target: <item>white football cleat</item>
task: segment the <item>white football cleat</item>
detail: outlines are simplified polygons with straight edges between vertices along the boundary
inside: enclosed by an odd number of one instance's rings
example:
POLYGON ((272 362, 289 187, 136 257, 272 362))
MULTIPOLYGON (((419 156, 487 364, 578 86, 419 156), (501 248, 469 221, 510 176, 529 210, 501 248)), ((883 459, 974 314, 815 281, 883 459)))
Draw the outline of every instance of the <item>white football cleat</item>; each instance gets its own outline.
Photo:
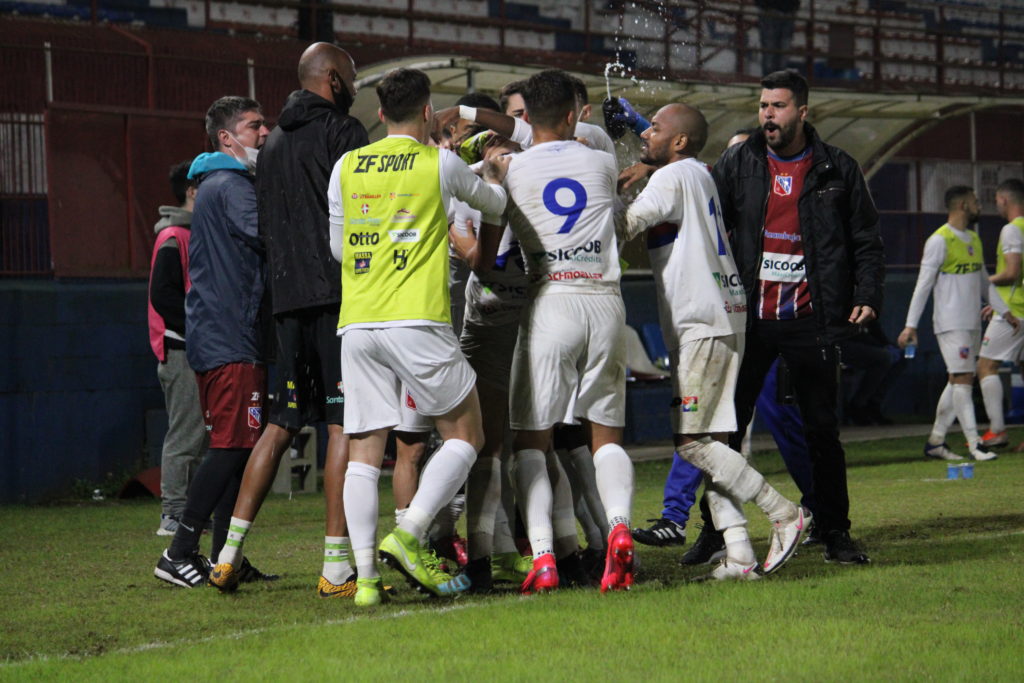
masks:
POLYGON ((943 460, 948 461, 958 461, 964 459, 951 451, 946 443, 935 445, 926 443, 924 447, 924 454, 926 458, 943 460))
POLYGON ((803 536, 812 520, 810 513, 805 513, 804 508, 798 505, 796 518, 787 523, 779 522, 774 522, 767 555, 763 564, 763 574, 767 575, 773 573, 792 557, 798 547, 803 536))
POLYGON ((736 562, 732 562, 727 558, 721 560, 710 573, 698 577, 692 580, 697 582, 714 581, 751 581, 760 579, 761 575, 757 570, 758 565, 756 561, 748 565, 736 562))

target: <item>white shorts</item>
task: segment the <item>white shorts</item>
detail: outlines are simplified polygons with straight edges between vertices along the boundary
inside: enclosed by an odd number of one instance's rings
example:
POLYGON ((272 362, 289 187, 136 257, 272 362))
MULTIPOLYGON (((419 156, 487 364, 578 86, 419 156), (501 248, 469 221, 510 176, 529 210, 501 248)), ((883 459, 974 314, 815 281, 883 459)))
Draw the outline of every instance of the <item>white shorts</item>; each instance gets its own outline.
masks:
POLYGON ((402 398, 400 402, 400 420, 398 425, 394 429, 398 431, 410 433, 424 433, 432 431, 434 427, 434 422, 432 418, 423 415, 416 410, 417 405, 411 395, 407 387, 403 385, 401 391, 402 398))
POLYGON ((509 388, 512 360, 519 328, 517 323, 498 325, 479 325, 466 320, 460 339, 461 348, 471 366, 477 374, 478 383, 484 384, 506 394, 509 388))
POLYGON ((949 374, 972 373, 976 372, 976 362, 980 346, 981 334, 980 330, 950 330, 936 335, 943 360, 949 374))
POLYGON ((622 427, 625 422, 625 309, 618 292, 611 294, 541 294, 529 304, 520 321, 517 344, 513 355, 510 391, 510 426, 512 430, 544 430, 566 420, 570 407, 572 416, 610 427, 622 427))
POLYGON ((1013 327, 1000 316, 994 315, 986 329, 981 344, 980 356, 987 359, 999 361, 1009 361, 1016 362, 1024 345, 1024 328, 1014 331, 1013 327))
POLYGON ((673 433, 689 435, 734 432, 737 428, 734 401, 735 388, 743 353, 744 334, 736 334, 728 336, 699 339, 684 343, 681 347, 670 352, 671 376, 673 395, 670 413, 673 433))
POLYGON ((411 397, 416 412, 426 416, 442 416, 459 405, 474 388, 476 377, 462 353, 452 330, 447 326, 419 326, 364 329, 359 327, 345 332, 341 354, 342 370, 346 391, 345 433, 362 433, 378 429, 394 427, 402 422, 401 406, 411 397))

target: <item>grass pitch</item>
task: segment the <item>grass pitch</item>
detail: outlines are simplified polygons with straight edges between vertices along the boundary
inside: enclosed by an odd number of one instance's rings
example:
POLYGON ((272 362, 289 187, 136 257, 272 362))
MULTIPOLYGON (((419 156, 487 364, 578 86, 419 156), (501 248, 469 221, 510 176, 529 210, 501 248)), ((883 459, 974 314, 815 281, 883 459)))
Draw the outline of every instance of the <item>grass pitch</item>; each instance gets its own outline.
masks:
MULTIPOLYGON (((823 563, 820 549, 805 548, 779 573, 760 582, 728 585, 687 583, 706 568, 683 568, 676 564, 682 550, 639 547, 638 584, 627 595, 575 590, 525 598, 514 594, 430 601, 408 589, 399 576, 385 568, 385 579, 399 590, 392 603, 360 612, 349 600, 319 600, 314 591, 321 560, 323 504, 321 496, 270 496, 245 547, 256 566, 285 575, 271 586, 246 585, 235 595, 220 595, 214 589, 179 590, 153 578, 151 570, 168 540, 154 535, 160 511, 157 502, 87 502, 57 506, 0 508, 0 680, 57 679, 89 680, 173 678, 177 679, 510 680, 692 679, 845 680, 881 679, 1024 680, 1024 573, 1019 566, 1024 548, 1024 455, 1005 453, 995 462, 975 464, 975 480, 945 481, 945 464, 920 459, 920 437, 848 445, 853 531, 874 559, 870 567, 842 567, 823 563)), ((658 515, 667 461, 638 463, 634 522, 658 515)), ((797 495, 775 452, 757 455, 755 465, 788 496, 797 495)), ((747 506, 758 555, 764 556, 769 525, 755 507, 747 506)), ((393 506, 385 479, 380 530, 391 529, 393 506)), ((1011 444, 1024 439, 1024 429, 1011 430, 1011 444)))

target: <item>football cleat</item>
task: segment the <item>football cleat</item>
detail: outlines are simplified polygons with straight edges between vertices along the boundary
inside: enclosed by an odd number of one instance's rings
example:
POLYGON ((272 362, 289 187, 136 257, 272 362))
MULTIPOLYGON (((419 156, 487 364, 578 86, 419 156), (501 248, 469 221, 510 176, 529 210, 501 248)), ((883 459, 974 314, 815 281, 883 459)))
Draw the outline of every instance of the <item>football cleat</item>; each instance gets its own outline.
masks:
POLYGON ((810 513, 805 513, 803 506, 797 506, 797 517, 788 523, 774 522, 769 543, 769 549, 763 565, 763 572, 766 576, 777 570, 791 558, 800 544, 800 541, 812 519, 810 513))
POLYGON ((209 584, 223 593, 232 592, 236 590, 240 581, 240 572, 233 567, 230 563, 221 563, 214 566, 208 577, 209 584))
POLYGON ((192 588, 203 585, 207 580, 210 569, 209 561, 197 552, 184 560, 178 561, 172 560, 165 549, 154 570, 154 576, 169 583, 186 588, 192 588))
POLYGON ((277 580, 281 577, 276 574, 271 574, 262 572, 252 565, 247 557, 243 556, 242 562, 237 571, 239 576, 239 583, 271 582, 277 580))
POLYGON ((346 598, 354 597, 357 590, 357 577, 354 573, 341 584, 333 584, 329 580, 322 576, 318 579, 317 591, 320 598, 333 598, 337 597, 346 598))
POLYGON ((708 574, 691 579, 696 582, 717 581, 751 581, 760 579, 761 575, 757 571, 757 562, 748 565, 740 563, 730 562, 727 558, 723 558, 708 574))
POLYGON ((490 556, 485 556, 468 562, 463 570, 464 574, 470 579, 471 585, 469 592, 476 594, 484 594, 489 593, 493 590, 492 565, 490 556))
POLYGON ((837 562, 841 564, 870 564, 870 558, 851 539, 848 531, 840 530, 832 530, 826 534, 825 541, 824 558, 826 562, 837 562))
POLYGON ((421 592, 434 596, 443 596, 456 595, 469 589, 471 585, 470 579, 464 575, 453 576, 441 570, 438 559, 434 553, 425 548, 408 532, 397 528, 383 539, 378 549, 381 560, 404 575, 411 586, 421 592))
POLYGON ((601 580, 601 592, 604 593, 610 590, 628 590, 633 582, 633 571, 634 555, 633 540, 627 525, 619 523, 609 533, 604 574, 601 580))
POLYGON ((517 552, 493 554, 491 561, 491 574, 494 582, 502 582, 521 583, 532 569, 532 560, 530 556, 522 555, 517 552))
POLYGON ((977 461, 987 461, 997 459, 997 453, 991 451, 984 445, 979 444, 970 450, 970 457, 977 461))
POLYGON ((725 557, 725 544, 723 534, 706 524, 702 529, 696 541, 689 551, 684 554, 679 562, 684 565, 690 565, 709 564, 725 557))
POLYGON ((989 430, 981 437, 981 444, 987 448, 1002 447, 1008 445, 1008 436, 1006 430, 996 433, 989 430))
POLYGON ((520 592, 525 595, 551 591, 559 587, 559 578, 554 556, 550 553, 546 553, 533 560, 532 568, 520 588, 520 592))
POLYGON ((388 599, 381 577, 364 579, 360 578, 355 580, 356 588, 354 602, 357 607, 372 607, 380 604, 388 599))
POLYGON ((946 443, 935 445, 926 443, 923 450, 926 458, 943 460, 948 461, 956 461, 964 459, 960 456, 951 451, 946 443))
POLYGON ((602 548, 587 547, 579 552, 580 562, 584 571, 595 583, 600 581, 603 574, 604 562, 606 553, 606 549, 602 548))
POLYGON ((648 528, 636 528, 632 530, 632 536, 634 540, 642 544, 661 547, 674 545, 679 546, 685 545, 686 537, 684 527, 673 521, 666 518, 650 519, 654 524, 648 528))
POLYGON ((467 548, 467 539, 454 535, 432 541, 433 550, 445 566, 446 566, 452 571, 456 571, 460 567, 464 567, 469 562, 469 558, 467 548), (444 563, 445 559, 454 561, 455 567, 450 563, 444 563))

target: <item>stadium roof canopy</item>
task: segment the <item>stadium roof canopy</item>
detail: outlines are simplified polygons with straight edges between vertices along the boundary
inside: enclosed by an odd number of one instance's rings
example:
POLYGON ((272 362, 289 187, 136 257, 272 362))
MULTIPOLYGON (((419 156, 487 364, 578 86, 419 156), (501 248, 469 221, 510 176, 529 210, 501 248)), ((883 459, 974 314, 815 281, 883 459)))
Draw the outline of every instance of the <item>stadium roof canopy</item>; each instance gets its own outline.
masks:
MULTIPOLYGON (((1024 107, 1024 98, 945 95, 941 96, 900 93, 870 93, 812 87, 809 120, 827 141, 844 149, 856 158, 869 177, 903 146, 942 120, 990 108, 1012 106, 1024 107)), ((589 87, 592 102, 599 102, 609 94, 626 97, 640 111, 649 117, 660 107, 671 102, 684 102, 701 108, 710 123, 711 135, 703 156, 708 162, 716 159, 730 137, 738 130, 755 125, 760 86, 753 84, 720 84, 696 82, 643 81, 613 75, 609 79, 591 74, 576 73, 589 87)), ((506 82, 530 76, 541 68, 474 60, 466 57, 433 55, 407 58, 372 65, 360 70, 360 86, 365 89, 356 99, 353 112, 361 121, 374 123, 370 127, 371 138, 382 137, 383 129, 376 116, 377 103, 372 86, 389 70, 402 66, 420 68, 428 73, 433 83, 433 99, 436 109, 448 106, 470 89, 494 95, 506 82)), ((598 109, 590 122, 602 125, 602 117, 598 109)))

